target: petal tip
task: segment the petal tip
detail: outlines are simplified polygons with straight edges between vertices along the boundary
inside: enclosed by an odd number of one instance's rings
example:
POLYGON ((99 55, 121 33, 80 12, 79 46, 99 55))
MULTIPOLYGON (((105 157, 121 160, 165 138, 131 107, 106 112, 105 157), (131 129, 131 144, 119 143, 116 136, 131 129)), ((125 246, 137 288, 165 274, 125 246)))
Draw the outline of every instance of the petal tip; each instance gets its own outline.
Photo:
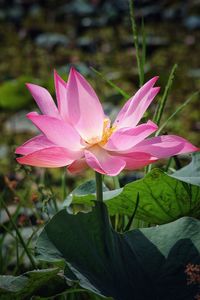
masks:
POLYGON ((34 87, 34 84, 30 83, 25 83, 26 88, 27 88, 30 92, 33 85, 34 87))
POLYGON ((159 76, 154 76, 151 80, 151 81, 153 84, 154 85, 157 81, 159 78, 159 76))
POLYGON ((193 152, 200 152, 200 148, 197 147, 193 145, 194 149, 193 152))
POLYGON ((23 164, 23 157, 17 157, 16 160, 19 164, 23 164))
POLYGON ((73 66, 71 66, 70 69, 71 72, 76 72, 76 68, 73 66))
POLYGON ((35 117, 40 116, 42 116, 36 112, 28 112, 30 113, 26 114, 26 118, 30 120, 31 120, 35 117))
POLYGON ((14 152, 16 154, 20 154, 20 146, 16 148, 14 152))
POLYGON ((66 82, 58 73, 54 68, 54 79, 56 88, 58 88, 58 83, 57 85, 58 82, 64 85, 65 86, 66 86, 66 82))
POLYGON ((71 66, 70 71, 71 72, 68 74, 74 75, 72 76, 77 77, 81 75, 74 66, 71 66))
POLYGON ((58 75, 58 73, 55 68, 53 72, 54 74, 54 79, 57 79, 58 75))
POLYGON ((154 88, 157 94, 158 92, 159 94, 159 92, 161 88, 162 87, 154 87, 154 88))
POLYGON ((149 125, 153 128, 157 130, 158 129, 158 125, 152 121, 150 120, 148 120, 147 123, 149 125))

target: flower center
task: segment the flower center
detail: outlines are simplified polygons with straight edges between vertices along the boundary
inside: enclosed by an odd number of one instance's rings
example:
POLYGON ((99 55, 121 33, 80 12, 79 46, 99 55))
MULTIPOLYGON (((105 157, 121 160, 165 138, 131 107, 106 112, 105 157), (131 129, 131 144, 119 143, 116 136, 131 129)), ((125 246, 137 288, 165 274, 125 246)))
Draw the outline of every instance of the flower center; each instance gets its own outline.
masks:
POLYGON ((116 126, 112 127, 112 125, 110 128, 110 123, 109 119, 104 119, 104 123, 103 132, 102 138, 99 144, 103 146, 104 145, 105 145, 112 134, 116 129, 116 126))
POLYGON ((92 138, 88 141, 87 142, 88 144, 93 145, 98 144, 102 146, 106 144, 109 138, 116 129, 116 126, 112 127, 110 127, 110 123, 109 119, 104 119, 104 123, 103 130, 102 138, 100 139, 97 137, 92 138))

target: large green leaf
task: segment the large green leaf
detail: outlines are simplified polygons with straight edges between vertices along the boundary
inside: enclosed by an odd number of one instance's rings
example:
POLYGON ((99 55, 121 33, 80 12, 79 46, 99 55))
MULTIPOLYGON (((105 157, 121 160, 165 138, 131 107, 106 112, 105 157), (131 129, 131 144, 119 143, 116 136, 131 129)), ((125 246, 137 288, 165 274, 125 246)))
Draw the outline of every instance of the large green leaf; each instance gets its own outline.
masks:
POLYGON ((117 300, 144 300, 148 299, 177 300, 193 300, 196 292, 196 285, 187 285, 187 280, 185 272, 186 267, 188 263, 200 264, 200 240, 199 236, 200 228, 200 221, 194 219, 189 217, 182 218, 172 223, 155 227, 143 229, 138 229, 122 234, 116 233, 110 226, 105 205, 98 202, 91 213, 79 213, 75 215, 68 214, 66 210, 64 209, 57 213, 45 227, 38 239, 37 244, 37 251, 41 257, 45 260, 62 258, 66 263, 79 281, 81 286, 98 294, 106 296, 110 296, 117 300))
MULTIPOLYGON (((136 214, 136 217, 153 224, 162 224, 170 222, 184 216, 200 217, 200 188, 193 185, 189 187, 189 191, 183 182, 169 176, 159 169, 154 169, 141 179, 125 185, 123 188, 111 191, 104 191, 104 200, 108 208, 111 215, 118 213, 122 215, 126 215, 131 216, 134 210, 137 200, 137 195, 139 192, 139 203, 136 214)), ((92 200, 95 200, 95 194, 91 193, 85 196, 86 192, 83 193, 75 191, 70 194, 70 202, 72 202, 71 206, 78 207, 83 204, 87 206, 92 204, 92 200)))
POLYGON ((175 172, 171 175, 174 178, 178 179, 187 183, 195 185, 200 186, 200 152, 197 152, 192 154, 192 160, 190 164, 175 172))
MULTIPOLYGON (((66 206, 68 209, 68 211, 71 211, 72 208, 73 213, 84 210, 86 212, 90 211, 91 209, 91 202, 87 207, 86 203, 80 203, 75 205, 71 205, 73 201, 74 195, 77 196, 84 197, 82 196, 91 197, 91 199, 93 199, 95 198, 96 188, 96 184, 95 180, 89 180, 74 189, 73 192, 70 193, 66 199, 63 204, 64 208, 66 206)), ((103 182, 103 192, 109 191, 109 190, 103 182)))
POLYGON ((8 275, 0 275, 0 300, 6 300, 17 299, 15 300, 31 299, 31 296, 38 296, 49 297, 57 294, 62 292, 68 288, 66 281, 62 276, 58 275, 58 269, 54 269, 36 270, 27 272, 22 275, 17 277, 8 275))

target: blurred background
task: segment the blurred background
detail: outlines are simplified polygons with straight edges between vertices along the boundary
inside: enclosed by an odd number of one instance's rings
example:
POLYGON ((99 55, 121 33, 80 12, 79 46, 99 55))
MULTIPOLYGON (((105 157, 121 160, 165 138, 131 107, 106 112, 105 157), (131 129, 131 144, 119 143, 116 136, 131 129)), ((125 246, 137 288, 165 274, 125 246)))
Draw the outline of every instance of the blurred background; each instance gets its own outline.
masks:
MULTIPOLYGON (((57 200, 63 200, 68 192, 76 185, 87 178, 91 178, 93 174, 89 171, 77 177, 67 175, 67 180, 62 169, 48 170, 27 167, 18 165, 15 160, 14 150, 18 146, 36 134, 36 130, 25 117, 26 113, 37 108, 25 85, 26 81, 45 86, 55 97, 53 78, 53 69, 57 70, 62 77, 66 80, 70 66, 74 65, 92 84, 102 102, 107 113, 113 116, 125 101, 121 95, 91 69, 93 67, 118 86, 131 95, 138 89, 139 85, 137 66, 129 13, 129 2, 125 0, 40 0, 0 0, 0 142, 0 189, 4 194, 4 200, 10 212, 25 238, 30 237, 34 239, 39 228, 57 208, 57 200), (67 183, 67 191, 62 190, 60 186, 64 179, 67 183), (44 209, 49 202, 48 210, 44 209)), ((145 65, 145 81, 156 75, 161 76, 158 83, 161 87, 160 95, 162 95, 172 66, 177 63, 178 67, 161 124, 181 104, 193 93, 200 89, 200 0, 181 1, 171 0, 154 1, 150 0, 137 0, 135 4, 135 17, 139 32, 143 18, 147 41, 147 61, 145 65)), ((23 254, 20 262, 16 266, 16 245, 6 228, 10 228, 9 219, 3 208, 0 212, 0 220, 4 227, 0 228, 0 261, 0 274, 11 273, 16 275, 30 268, 28 257, 23 254)), ((169 123, 165 132, 178 134, 188 139, 196 145, 200 147, 200 128, 199 97, 196 97, 186 108, 169 123)), ((124 185, 127 181, 141 177, 140 173, 133 172, 121 176, 119 184, 124 185)), ((149 111, 149 119, 153 116, 159 96, 157 96, 149 111)), ((107 183, 112 189, 112 184, 107 177, 107 183)))
MULTIPOLYGON (((74 65, 92 83, 105 107, 110 112, 114 111, 125 102, 120 95, 104 81, 98 77, 90 67, 94 67, 132 96, 138 87, 138 75, 129 14, 129 0, 40 0, 0 0, 0 7, 0 114, 0 124, 2 133, 0 139, 0 158, 3 163, 3 169, 7 172, 14 162, 13 149, 27 138, 32 136, 34 130, 30 123, 24 119, 25 114, 31 107, 36 110, 36 106, 25 86, 25 82, 37 83, 47 88, 54 96, 53 71, 54 67, 66 80, 70 65, 74 65), (10 146, 13 147, 9 156, 10 146)), ((169 0, 152 1, 148 0, 137 0, 135 4, 135 12, 136 22, 139 29, 143 18, 147 39, 147 62, 145 66, 145 81, 155 75, 160 75, 161 95, 173 64, 178 63, 176 75, 165 113, 168 117, 179 104, 183 103, 189 95, 200 88, 200 63, 199 59, 200 47, 200 0, 194 0, 183 1, 169 0)), ((167 129, 186 137, 192 142, 198 145, 200 141, 199 131, 200 127, 199 112, 199 99, 195 99, 170 124, 167 129)), ((151 107, 153 113, 156 103, 156 99, 151 107)))

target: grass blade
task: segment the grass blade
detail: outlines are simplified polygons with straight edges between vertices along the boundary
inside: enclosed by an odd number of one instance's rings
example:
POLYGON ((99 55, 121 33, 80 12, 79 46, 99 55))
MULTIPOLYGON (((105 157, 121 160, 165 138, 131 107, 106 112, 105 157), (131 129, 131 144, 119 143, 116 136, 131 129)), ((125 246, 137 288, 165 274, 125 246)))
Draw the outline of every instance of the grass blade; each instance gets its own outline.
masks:
POLYGON ((140 58, 140 52, 139 45, 137 28, 135 20, 134 11, 134 0, 129 0, 129 4, 130 14, 131 23, 133 35, 133 42, 135 47, 137 64, 139 76, 139 81, 140 87, 143 85, 144 81, 144 73, 143 56, 146 53, 146 40, 145 35, 143 36, 145 44, 145 52, 143 49, 143 54, 140 58))
POLYGON ((128 94, 116 85, 110 80, 106 78, 103 74, 95 69, 96 68, 91 67, 92 71, 93 71, 99 76, 113 88, 126 99, 129 99, 130 97, 130 95, 128 94))
POLYGON ((144 19, 142 19, 142 53, 141 68, 141 84, 143 84, 145 80, 145 76, 144 74, 145 70, 146 56, 146 36, 144 24, 144 19))
POLYGON ((175 72, 177 68, 177 64, 175 64, 172 68, 166 85, 165 88, 163 95, 156 111, 156 113, 154 117, 153 121, 159 126, 164 110, 168 97, 170 89, 171 89, 174 78, 175 72))
POLYGON ((37 267, 31 253, 30 252, 20 232, 11 215, 3 199, 3 197, 1 197, 1 202, 2 206, 5 210, 9 218, 10 222, 15 230, 20 242, 26 253, 30 261, 30 264, 31 262, 33 268, 36 269, 37 267))
POLYGON ((155 136, 158 136, 161 132, 167 125, 171 120, 173 118, 186 106, 199 94, 199 91, 196 92, 189 97, 183 104, 178 107, 175 111, 162 125, 156 133, 155 136))

